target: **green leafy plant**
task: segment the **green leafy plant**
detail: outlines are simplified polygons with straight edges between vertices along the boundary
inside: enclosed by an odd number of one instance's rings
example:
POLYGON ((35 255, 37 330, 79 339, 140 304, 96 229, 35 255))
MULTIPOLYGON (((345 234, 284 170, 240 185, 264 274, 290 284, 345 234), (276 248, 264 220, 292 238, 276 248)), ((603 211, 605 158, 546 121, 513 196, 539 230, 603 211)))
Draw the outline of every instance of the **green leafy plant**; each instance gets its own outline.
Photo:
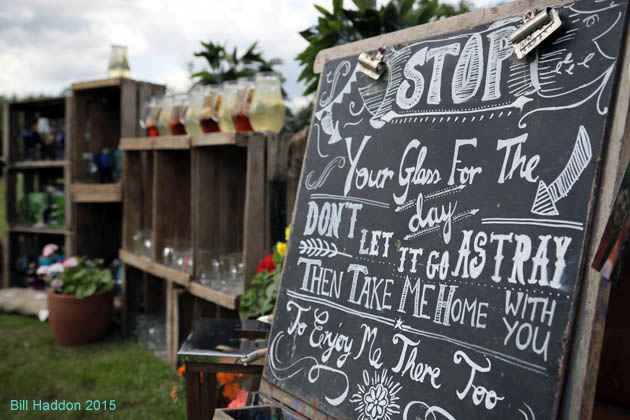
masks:
POLYGON ((257 72, 268 71, 274 71, 274 67, 283 63, 278 59, 271 59, 267 60, 259 49, 257 43, 251 44, 244 52, 240 52, 236 46, 230 50, 223 45, 209 41, 210 42, 201 42, 202 49, 194 54, 194 56, 205 60, 208 68, 193 73, 192 78, 196 80, 196 84, 206 85, 220 83, 226 81, 235 80, 241 77, 249 77, 254 76, 257 72))
POLYGON ((114 285, 114 281, 111 271, 104 267, 101 260, 92 260, 74 257, 65 260, 63 263, 58 263, 50 265, 47 270, 40 270, 39 273, 45 275, 50 285, 56 293, 68 294, 73 295, 77 298, 83 299, 93 295, 106 292, 112 289, 114 285))
POLYGON ((437 0, 391 0, 386 4, 377 8, 375 0, 353 0, 356 9, 343 8, 343 0, 333 0, 333 7, 331 11, 319 5, 314 5, 319 13, 317 24, 299 33, 309 44, 297 57, 302 69, 298 79, 306 84, 305 95, 312 93, 317 89, 318 77, 314 72, 313 67, 316 56, 321 50, 342 44, 367 38, 421 24, 427 23, 433 20, 466 12, 470 10, 463 0, 456 6, 441 3, 437 0))

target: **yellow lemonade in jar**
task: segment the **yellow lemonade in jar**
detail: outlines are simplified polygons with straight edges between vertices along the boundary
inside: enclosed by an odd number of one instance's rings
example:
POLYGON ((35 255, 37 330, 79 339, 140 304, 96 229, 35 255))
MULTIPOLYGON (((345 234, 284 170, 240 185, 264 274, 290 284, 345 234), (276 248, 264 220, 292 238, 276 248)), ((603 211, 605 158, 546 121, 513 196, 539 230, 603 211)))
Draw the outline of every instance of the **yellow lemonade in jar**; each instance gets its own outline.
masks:
POLYGON ((280 132, 283 126, 285 117, 285 109, 282 94, 280 77, 272 72, 264 72, 256 75, 255 89, 250 111, 250 119, 253 129, 258 132, 269 132, 276 133, 280 132))
POLYGON ((217 109, 219 126, 221 132, 234 133, 236 130, 233 122, 232 115, 233 110, 237 104, 238 94, 237 86, 235 82, 227 82, 223 84, 223 88, 221 94, 217 97, 216 106, 217 109))
POLYGON ((264 100, 254 102, 250 111, 250 121, 255 131, 262 132, 269 132, 278 133, 283 127, 285 116, 285 109, 283 101, 273 100, 268 101, 264 100))

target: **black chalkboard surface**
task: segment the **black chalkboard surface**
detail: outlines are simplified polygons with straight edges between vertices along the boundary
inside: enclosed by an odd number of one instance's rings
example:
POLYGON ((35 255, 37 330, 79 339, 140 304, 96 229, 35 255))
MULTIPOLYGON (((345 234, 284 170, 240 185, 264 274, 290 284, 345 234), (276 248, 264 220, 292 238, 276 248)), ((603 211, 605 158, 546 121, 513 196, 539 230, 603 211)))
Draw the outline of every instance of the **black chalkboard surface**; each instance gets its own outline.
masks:
POLYGON ((265 380, 332 417, 364 420, 421 419, 552 419, 557 414, 579 287, 599 161, 605 144, 622 38, 627 30, 626 2, 584 0, 558 8, 563 27, 524 62, 516 60, 508 37, 521 23, 520 17, 385 50, 386 72, 377 82, 359 71, 357 56, 328 62, 322 73, 283 279, 271 335, 265 380))

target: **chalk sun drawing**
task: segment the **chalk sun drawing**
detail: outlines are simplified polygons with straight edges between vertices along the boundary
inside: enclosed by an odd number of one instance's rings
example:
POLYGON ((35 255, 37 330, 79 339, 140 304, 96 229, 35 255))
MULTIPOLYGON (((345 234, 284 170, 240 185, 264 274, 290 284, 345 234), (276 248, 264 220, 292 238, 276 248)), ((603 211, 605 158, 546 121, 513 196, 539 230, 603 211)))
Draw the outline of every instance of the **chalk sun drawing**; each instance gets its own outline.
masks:
POLYGON ((584 126, 579 127, 577 138, 571 156, 562 171, 555 180, 548 184, 543 181, 539 181, 531 212, 538 215, 545 216, 556 216, 560 214, 556 206, 557 202, 564 198, 569 194, 573 187, 589 164, 592 158, 592 150, 589 136, 584 126))
POLYGON ((400 414, 400 407, 398 394, 402 387, 398 382, 395 382, 391 375, 388 375, 388 371, 384 370, 380 372, 376 371, 371 377, 366 370, 363 370, 362 378, 364 382, 357 384, 357 390, 351 397, 349 401, 355 405, 354 411, 358 413, 357 420, 392 420, 392 416, 396 414, 400 414))

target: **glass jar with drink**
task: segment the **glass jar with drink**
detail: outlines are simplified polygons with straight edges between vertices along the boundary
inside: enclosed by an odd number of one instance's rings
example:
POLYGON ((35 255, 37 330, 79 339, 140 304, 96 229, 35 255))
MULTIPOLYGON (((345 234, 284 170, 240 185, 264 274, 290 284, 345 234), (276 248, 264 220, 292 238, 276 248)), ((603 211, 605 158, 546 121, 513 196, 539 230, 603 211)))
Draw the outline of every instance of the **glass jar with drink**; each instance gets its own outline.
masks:
POLYGON ((238 92, 237 82, 229 81, 222 84, 222 91, 217 100, 219 104, 218 107, 219 122, 220 132, 234 133, 235 129, 232 117, 233 109, 237 106, 238 92))
POLYGON ((283 126, 285 115, 285 109, 282 95, 281 82, 278 74, 271 72, 263 72, 256 75, 254 93, 249 114, 249 119, 254 130, 260 132, 264 132, 279 133, 283 126))
POLYGON ((177 94, 173 98, 172 108, 169 123, 170 133, 173 135, 186 135, 185 121, 186 115, 186 110, 188 106, 188 96, 185 94, 177 94))
POLYGON ((204 87, 196 87, 188 96, 188 106, 185 115, 185 132, 192 136, 197 136, 201 133, 200 118, 205 99, 204 87))
POLYGON ((254 93, 254 82, 248 78, 241 78, 237 80, 237 92, 236 105, 232 111, 232 117, 235 129, 235 131, 239 133, 244 132, 249 132, 253 131, 250 121, 249 113, 254 93))
POLYGON ((219 86, 215 85, 210 85, 205 88, 204 98, 199 117, 199 123, 201 127, 201 131, 204 133, 211 133, 220 131, 219 122, 219 116, 218 111, 219 111, 222 99, 221 90, 219 86))
POLYGON ((150 97, 145 103, 144 105, 142 117, 140 121, 140 126, 144 131, 146 136, 151 137, 159 136, 158 121, 160 113, 160 102, 158 97, 150 97))
POLYGON ((173 106, 173 95, 165 95, 159 100, 158 105, 160 108, 160 112, 158 118, 157 130, 160 135, 166 135, 170 134, 170 123, 173 106))

